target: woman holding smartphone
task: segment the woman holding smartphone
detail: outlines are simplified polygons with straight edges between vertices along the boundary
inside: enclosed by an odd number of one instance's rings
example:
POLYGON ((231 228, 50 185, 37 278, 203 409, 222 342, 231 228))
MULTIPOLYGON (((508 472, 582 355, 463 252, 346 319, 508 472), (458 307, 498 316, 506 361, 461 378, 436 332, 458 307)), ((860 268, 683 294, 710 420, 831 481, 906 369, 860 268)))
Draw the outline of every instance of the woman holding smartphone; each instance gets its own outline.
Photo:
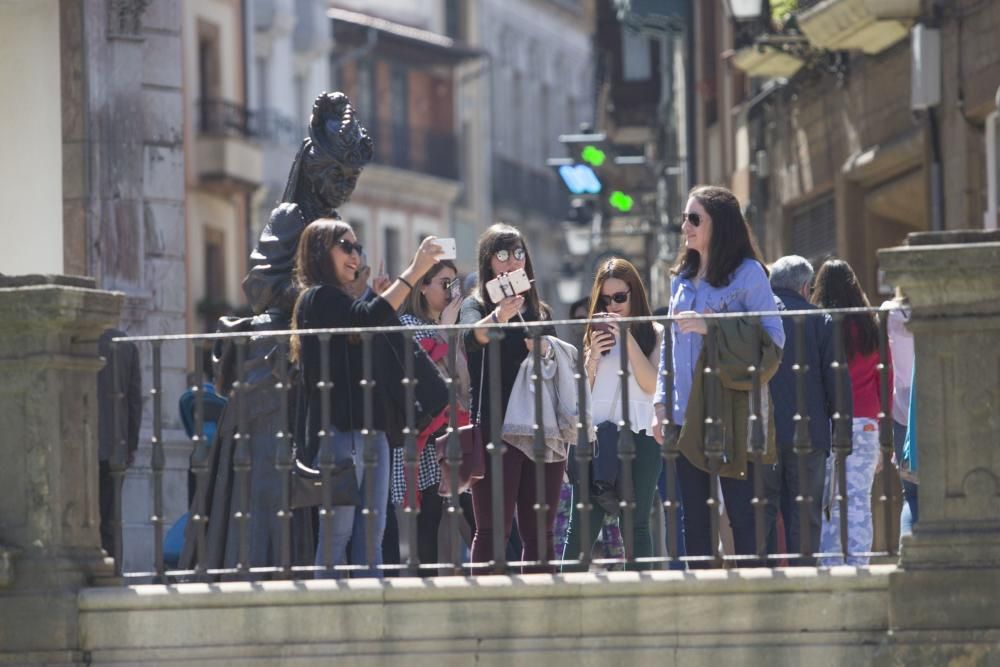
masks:
MULTIPOLYGON (((459 405, 458 425, 468 424, 469 378, 464 354, 460 349, 456 351, 456 364, 454 369, 448 365, 450 348, 449 339, 444 332, 424 329, 434 325, 451 325, 457 322, 461 305, 460 292, 454 288, 458 286, 457 268, 451 260, 441 260, 430 269, 410 295, 399 318, 401 323, 419 329, 413 335, 414 342, 422 347, 445 375, 456 380, 459 405)), ((441 478, 434 439, 448 424, 448 413, 444 412, 416 437, 419 454, 416 475, 405 467, 405 457, 403 448, 394 448, 391 493, 394 507, 405 508, 408 501, 408 485, 415 480, 420 511, 417 517, 418 556, 422 564, 439 562, 439 526, 441 521, 443 502, 437 491, 441 478)), ((463 533, 470 542, 473 525, 471 497, 467 492, 458 497, 469 528, 463 526, 463 533)))
MULTIPOLYGON (((488 460, 485 477, 472 487, 472 494, 476 528, 472 549, 472 561, 476 563, 490 562, 494 554, 492 488, 495 483, 503 486, 504 541, 509 540, 516 506, 519 532, 523 541, 522 560, 539 560, 543 553, 548 560, 554 559, 553 528, 565 462, 544 463, 546 503, 550 509, 546 517, 546 545, 537 544, 537 517, 533 506, 540 501, 535 495, 536 463, 516 447, 507 446, 503 455, 503 477, 499 480, 493 479, 491 466, 488 460)), ((550 319, 548 306, 542 302, 534 284, 525 293, 505 297, 498 302, 491 300, 486 284, 496 277, 522 269, 533 281, 534 272, 524 239, 516 228, 505 224, 493 224, 480 238, 478 246, 478 281, 474 291, 463 303, 459 320, 461 324, 486 326, 490 324, 507 323, 519 317, 526 321, 541 321, 550 319)), ((500 378, 491 378, 489 364, 484 358, 490 336, 487 328, 472 327, 464 335, 471 385, 471 415, 481 414, 480 425, 485 443, 489 441, 494 420, 503 421, 513 386, 521 364, 532 348, 531 332, 522 326, 504 329, 500 345, 500 378), (491 414, 491 399, 494 388, 500 391, 500 414, 491 414)), ((556 335, 552 326, 541 329, 540 335, 556 335)))
MULTIPOLYGON (((632 559, 653 556, 653 544, 650 529, 650 513, 662 464, 660 448, 648 430, 653 420, 653 402, 657 379, 658 356, 665 329, 658 323, 645 322, 620 325, 615 321, 623 317, 643 317, 651 314, 645 287, 635 267, 628 260, 613 258, 603 263, 597 272, 591 294, 590 322, 587 326, 584 337, 585 366, 592 391, 592 419, 594 424, 622 422, 622 382, 619 375, 623 346, 628 359, 628 417, 636 457, 630 462, 633 490, 625 489, 625 496, 634 491, 633 552, 625 556, 632 559)), ((581 556, 581 527, 576 504, 583 494, 602 491, 580 489, 578 483, 574 489, 574 503, 564 559, 575 559, 581 556)), ((586 548, 593 547, 607 512, 600 502, 592 502, 588 534, 583 541, 586 548)), ((615 435, 601 443, 605 447, 618 440, 615 435)), ((611 461, 613 467, 618 468, 617 461, 611 461)))
MULTIPOLYGON (((301 368, 309 397, 307 425, 308 448, 320 455, 319 435, 322 430, 331 433, 334 461, 339 463, 353 458, 362 498, 367 498, 366 487, 373 484, 375 503, 369 510, 375 513, 375 562, 366 562, 366 522, 353 505, 334 507, 332 521, 320 521, 316 565, 327 563, 327 548, 332 549, 329 560, 335 565, 343 564, 347 544, 352 536, 352 562, 370 567, 362 576, 381 577, 382 540, 385 529, 390 472, 390 459, 383 411, 376 410, 372 424, 364 423, 364 398, 360 383, 364 378, 359 345, 348 336, 333 335, 329 343, 329 377, 336 390, 329 392, 329 411, 331 423, 322 423, 322 392, 315 388, 320 378, 321 346, 318 336, 292 337, 291 357, 301 368), (373 430, 377 462, 370 479, 363 464, 364 427, 373 430)), ((344 221, 322 218, 311 222, 302 232, 297 250, 296 279, 300 292, 294 307, 292 325, 294 329, 362 327, 388 325, 407 296, 439 259, 441 251, 432 236, 423 240, 409 266, 380 294, 368 301, 353 298, 345 289, 354 282, 361 267, 362 248, 350 226, 344 221)))

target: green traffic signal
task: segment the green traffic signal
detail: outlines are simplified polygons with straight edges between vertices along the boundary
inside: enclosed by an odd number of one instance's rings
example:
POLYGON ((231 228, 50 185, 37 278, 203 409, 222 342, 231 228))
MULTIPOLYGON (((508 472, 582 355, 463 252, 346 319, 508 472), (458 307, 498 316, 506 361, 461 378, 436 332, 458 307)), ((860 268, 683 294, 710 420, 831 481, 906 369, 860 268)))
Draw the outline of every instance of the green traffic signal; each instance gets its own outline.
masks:
POLYGON ((621 191, 615 190, 609 197, 609 204, 615 209, 623 213, 627 213, 632 210, 634 203, 633 198, 621 191))
POLYGON ((607 158, 605 152, 593 145, 586 145, 581 151, 581 157, 583 161, 595 167, 601 167, 607 158))

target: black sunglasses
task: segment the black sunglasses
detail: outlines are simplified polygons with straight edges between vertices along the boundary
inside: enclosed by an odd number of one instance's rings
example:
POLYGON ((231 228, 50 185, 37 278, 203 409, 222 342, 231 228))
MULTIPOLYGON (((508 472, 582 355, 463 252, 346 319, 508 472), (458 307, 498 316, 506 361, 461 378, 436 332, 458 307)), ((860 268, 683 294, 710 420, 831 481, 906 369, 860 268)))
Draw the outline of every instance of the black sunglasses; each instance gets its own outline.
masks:
POLYGON ((694 227, 699 227, 701 223, 701 219, 700 214, 696 213, 689 213, 685 212, 680 214, 682 225, 685 220, 690 223, 694 227))
POLYGON ((603 294, 599 295, 599 300, 603 307, 609 306, 612 301, 618 304, 622 304, 628 301, 630 293, 630 289, 625 291, 619 292, 609 295, 603 294))
POLYGON ((356 242, 353 243, 347 239, 342 237, 337 242, 341 247, 345 253, 350 254, 356 251, 360 257, 363 253, 363 244, 356 242))

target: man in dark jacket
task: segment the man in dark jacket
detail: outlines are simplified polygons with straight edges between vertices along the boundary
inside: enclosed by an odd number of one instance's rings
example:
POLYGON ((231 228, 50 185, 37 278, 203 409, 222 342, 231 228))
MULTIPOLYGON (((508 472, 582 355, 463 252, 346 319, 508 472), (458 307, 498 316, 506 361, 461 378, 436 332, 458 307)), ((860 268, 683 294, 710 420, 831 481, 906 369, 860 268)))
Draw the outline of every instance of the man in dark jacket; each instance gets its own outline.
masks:
POLYGON ((113 554, 114 536, 112 524, 113 518, 114 484, 110 462, 117 455, 126 468, 132 465, 138 444, 142 407, 142 396, 139 353, 137 346, 131 342, 119 344, 113 365, 111 358, 111 339, 115 337, 125 337, 127 333, 114 329, 107 329, 100 337, 98 343, 99 354, 106 362, 97 375, 99 487, 100 534, 102 547, 109 555, 113 554), (117 375, 117 388, 124 396, 124 400, 115 406, 115 379, 117 375), (124 451, 119 451, 123 440, 126 446, 124 451))
MULTIPOLYGON (((810 552, 818 550, 820 533, 826 459, 831 449, 831 419, 835 412, 834 330, 830 315, 809 315, 801 318, 783 317, 785 344, 780 367, 769 383, 774 408, 775 434, 778 462, 766 469, 765 484, 768 501, 766 512, 766 530, 769 554, 777 552, 778 540, 776 521, 779 507, 783 518, 787 553, 799 553, 805 545, 801 543, 801 510, 807 513, 809 529, 808 547, 810 552), (799 446, 809 449, 801 457, 795 453, 797 398, 795 365, 799 359, 797 321, 802 325, 802 361, 807 368, 803 377, 807 427, 801 435, 808 439, 799 446), (796 499, 800 494, 803 499, 802 508, 796 499)), ((792 255, 780 258, 771 267, 770 282, 780 311, 816 310, 808 301, 814 273, 812 265, 803 257, 792 255)), ((847 415, 851 412, 850 388, 847 384, 841 393, 847 415)), ((815 565, 815 559, 792 559, 790 564, 815 565)))

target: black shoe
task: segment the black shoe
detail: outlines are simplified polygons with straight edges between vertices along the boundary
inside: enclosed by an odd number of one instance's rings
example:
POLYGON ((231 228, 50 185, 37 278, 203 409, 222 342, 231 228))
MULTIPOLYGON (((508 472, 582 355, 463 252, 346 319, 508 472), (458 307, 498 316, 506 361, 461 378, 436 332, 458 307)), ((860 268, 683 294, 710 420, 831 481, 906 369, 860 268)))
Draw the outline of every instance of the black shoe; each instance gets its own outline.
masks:
POLYGON ((608 482, 596 481, 591 484, 591 500, 603 509, 607 514, 616 515, 620 512, 620 498, 614 485, 608 482))

